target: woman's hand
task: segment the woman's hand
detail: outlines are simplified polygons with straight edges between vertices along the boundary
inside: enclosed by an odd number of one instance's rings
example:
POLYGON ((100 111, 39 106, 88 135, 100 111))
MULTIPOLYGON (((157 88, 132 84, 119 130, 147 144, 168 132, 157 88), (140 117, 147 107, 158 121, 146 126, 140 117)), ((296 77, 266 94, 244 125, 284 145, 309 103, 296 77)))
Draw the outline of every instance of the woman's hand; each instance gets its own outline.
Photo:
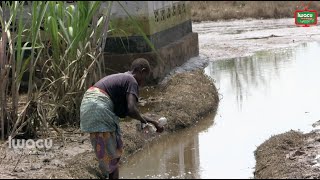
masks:
POLYGON ((155 132, 162 133, 164 131, 164 127, 159 125, 159 122, 153 120, 148 117, 144 116, 143 117, 147 122, 151 123, 156 127, 157 131, 155 132))
POLYGON ((164 131, 164 127, 162 126, 156 126, 157 130, 156 132, 161 133, 164 131))

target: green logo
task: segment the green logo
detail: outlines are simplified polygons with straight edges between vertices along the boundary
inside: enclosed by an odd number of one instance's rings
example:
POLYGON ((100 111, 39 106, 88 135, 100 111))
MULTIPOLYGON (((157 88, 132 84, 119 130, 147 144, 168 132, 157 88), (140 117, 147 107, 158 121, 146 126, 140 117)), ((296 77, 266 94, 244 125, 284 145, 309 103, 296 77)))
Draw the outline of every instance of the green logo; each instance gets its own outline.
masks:
POLYGON ((297 11, 295 14, 295 20, 297 25, 313 25, 317 24, 317 12, 315 11, 297 11))

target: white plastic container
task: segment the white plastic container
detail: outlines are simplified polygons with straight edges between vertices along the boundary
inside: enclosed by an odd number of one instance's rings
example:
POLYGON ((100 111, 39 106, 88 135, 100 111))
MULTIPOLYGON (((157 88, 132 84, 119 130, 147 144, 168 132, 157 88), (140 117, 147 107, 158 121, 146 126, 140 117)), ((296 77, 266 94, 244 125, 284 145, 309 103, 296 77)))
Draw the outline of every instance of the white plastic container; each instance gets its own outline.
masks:
POLYGON ((167 123, 167 118, 163 117, 161 117, 161 119, 160 117, 158 121, 160 126, 165 126, 167 123))

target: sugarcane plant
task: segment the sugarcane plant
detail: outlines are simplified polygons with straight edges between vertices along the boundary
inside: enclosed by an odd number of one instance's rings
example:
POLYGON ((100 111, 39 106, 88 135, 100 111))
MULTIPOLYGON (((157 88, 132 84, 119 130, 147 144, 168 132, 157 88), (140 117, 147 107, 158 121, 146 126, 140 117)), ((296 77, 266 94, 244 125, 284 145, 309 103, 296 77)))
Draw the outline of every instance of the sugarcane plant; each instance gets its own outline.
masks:
POLYGON ((103 69, 101 65, 103 58, 103 49, 106 39, 108 31, 108 25, 112 2, 95 2, 89 1, 79 2, 75 5, 59 1, 43 2, 33 2, 30 9, 25 9, 24 3, 16 1, 12 3, 6 3, 2 2, 1 13, 1 26, 2 28, 0 45, 1 61, 0 60, 1 106, 1 138, 5 138, 5 129, 9 132, 12 137, 18 135, 20 131, 31 125, 34 132, 40 127, 54 126, 54 122, 60 120, 65 121, 78 119, 77 117, 82 93, 91 83, 101 77, 103 73, 103 69), (28 86, 27 101, 18 114, 19 91, 22 75, 28 73, 28 86), (36 83, 35 71, 40 71, 41 79, 41 83, 36 83), (11 91, 12 101, 8 102, 9 89, 8 82, 12 82, 11 91), (5 124, 10 118, 11 126, 5 127, 5 124), (28 49, 30 56, 24 54, 28 49), (13 108, 7 109, 11 102, 13 108), (12 77, 8 77, 11 70, 12 77), (13 33, 13 29, 18 32, 13 33), (18 20, 17 28, 15 25, 18 20))
POLYGON ((24 74, 27 69, 28 62, 23 60, 25 56, 25 52, 31 47, 28 47, 28 43, 23 44, 23 41, 26 41, 25 32, 26 34, 26 29, 24 19, 24 2, 13 1, 13 2, 6 1, 2 1, 0 9, 0 25, 1 30, 0 49, 0 81, 1 87, 0 89, 1 93, 0 97, 1 101, 0 106, 1 112, 0 116, 1 124, 1 140, 5 139, 5 135, 9 133, 10 125, 14 124, 18 124, 17 120, 21 117, 18 114, 19 91, 23 74, 24 74))
POLYGON ((72 125, 79 123, 79 115, 78 111, 81 103, 81 98, 85 90, 95 81, 103 76, 103 70, 102 66, 103 60, 103 49, 108 30, 108 24, 112 2, 106 2, 103 4, 99 1, 94 2, 90 1, 80 1, 75 5, 67 5, 63 2, 49 2, 47 12, 45 15, 44 28, 45 35, 43 41, 46 43, 44 47, 44 53, 42 53, 41 61, 43 80, 40 90, 41 94, 38 102, 40 105, 42 114, 41 115, 50 124, 61 124, 68 123, 72 125))
MULTIPOLYGON (((82 96, 87 88, 105 75, 104 56, 104 49, 108 33, 118 28, 108 29, 113 1, 81 1, 71 4, 61 1, 34 1, 27 7, 23 1, 3 2, 0 8, 1 37, 0 42, 0 102, 1 138, 5 139, 6 134, 13 138, 18 135, 36 135, 37 131, 46 132, 52 129, 62 134, 57 126, 64 124, 77 126, 79 122, 79 112, 82 96), (20 102, 21 95, 19 90, 22 82, 22 77, 28 75, 27 90, 25 103, 20 102)), ((118 1, 127 14, 133 25, 141 34, 153 50, 156 51, 151 42, 139 26, 137 22, 118 1)))

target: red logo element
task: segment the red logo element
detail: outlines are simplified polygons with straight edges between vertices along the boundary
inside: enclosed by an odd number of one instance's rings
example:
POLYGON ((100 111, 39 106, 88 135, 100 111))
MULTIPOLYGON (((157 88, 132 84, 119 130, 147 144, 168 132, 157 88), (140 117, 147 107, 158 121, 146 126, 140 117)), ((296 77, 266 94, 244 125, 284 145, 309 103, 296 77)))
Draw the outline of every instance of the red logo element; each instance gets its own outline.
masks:
MULTIPOLYGON (((316 25, 317 23, 317 19, 318 15, 316 10, 308 10, 309 5, 310 7, 311 2, 311 0, 306 6, 305 3, 301 2, 301 7, 304 7, 304 10, 297 10, 294 12, 295 24, 298 26, 309 27, 311 25, 316 25)), ((299 8, 299 6, 296 7, 299 8)))
POLYGON ((309 27, 311 25, 315 25, 317 24, 317 20, 318 14, 316 10, 310 10, 304 9, 306 10, 296 10, 294 14, 295 22, 296 25, 298 26, 309 27))

